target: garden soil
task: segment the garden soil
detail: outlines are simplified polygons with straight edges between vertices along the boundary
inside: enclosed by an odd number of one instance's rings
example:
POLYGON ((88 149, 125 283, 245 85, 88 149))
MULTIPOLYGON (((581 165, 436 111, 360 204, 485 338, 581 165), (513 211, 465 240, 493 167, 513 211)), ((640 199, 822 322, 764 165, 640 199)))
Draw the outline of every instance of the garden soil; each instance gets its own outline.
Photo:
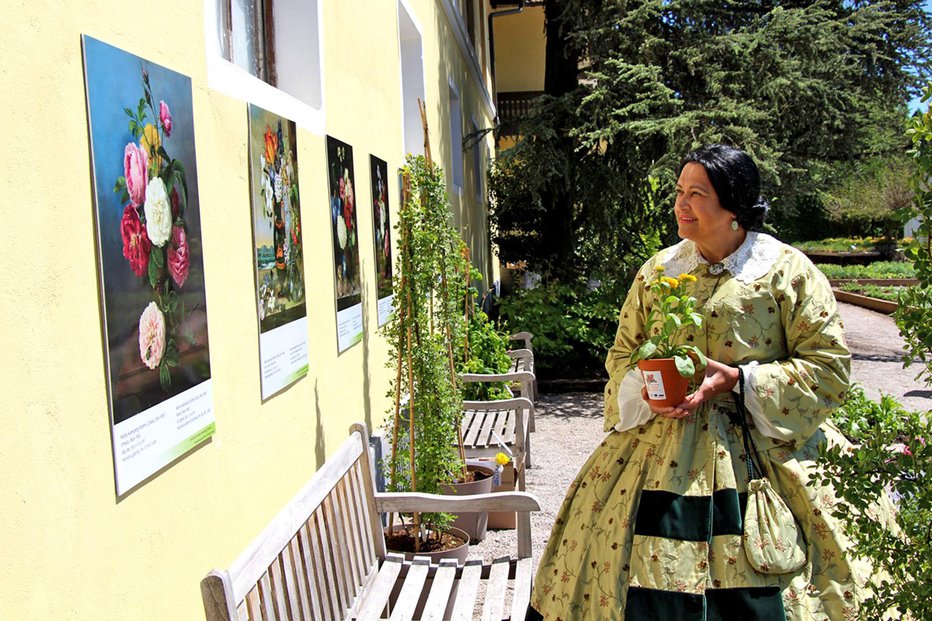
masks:
MULTIPOLYGON (((571 482, 588 457, 604 436, 602 429, 602 393, 575 393, 541 394, 536 408, 536 430, 531 436, 532 468, 527 470, 527 490, 538 498, 542 510, 532 514, 532 540, 535 571, 560 505, 571 482)), ((906 369, 902 367, 903 341, 892 318, 888 316, 848 304, 839 304, 852 357, 852 380, 861 384, 869 397, 876 400, 883 393, 892 395, 909 409, 926 411, 932 408, 932 391, 914 378, 919 368, 915 366, 906 369)), ((517 545, 516 530, 490 530, 484 541, 471 547, 470 558, 480 558, 488 562, 500 557, 516 555, 517 545)))

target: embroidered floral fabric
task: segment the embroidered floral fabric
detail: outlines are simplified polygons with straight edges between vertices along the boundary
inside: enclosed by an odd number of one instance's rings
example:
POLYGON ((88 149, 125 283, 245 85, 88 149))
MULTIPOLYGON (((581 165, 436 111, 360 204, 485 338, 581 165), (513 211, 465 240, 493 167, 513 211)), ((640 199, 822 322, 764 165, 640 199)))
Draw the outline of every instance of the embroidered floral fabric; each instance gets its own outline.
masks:
MULTIPOLYGON (((717 619, 792 620, 856 619, 872 568, 846 555, 851 543, 831 514, 835 499, 831 488, 807 485, 822 443, 847 443, 827 418, 847 392, 850 355, 845 345, 841 323, 828 282, 802 254, 764 234, 752 234, 715 277, 689 241, 658 253, 642 267, 621 309, 617 335, 605 363, 610 377, 605 390, 605 429, 610 432, 578 473, 560 510, 537 572, 531 604, 548 620, 665 619, 708 621, 717 619), (805 564, 794 572, 777 576, 755 571, 746 554, 744 532, 748 480, 741 434, 730 422, 726 411, 733 409, 730 395, 722 395, 681 421, 648 416, 633 402, 618 396, 623 379, 634 389, 629 360, 631 351, 644 340, 644 321, 653 299, 647 284, 655 266, 663 264, 667 274, 691 273, 697 277, 694 290, 702 305, 704 324, 681 338, 704 349, 709 357, 734 366, 755 362, 753 395, 774 431, 765 437, 753 421, 751 428, 765 475, 795 517, 806 552, 805 564)), ((892 516, 889 500, 878 509, 892 516)))
POLYGON ((768 479, 753 479, 748 486, 748 500, 744 522, 745 551, 751 566, 754 570, 767 574, 781 574, 794 572, 805 564, 806 558, 801 535, 791 512, 772 488, 768 479))

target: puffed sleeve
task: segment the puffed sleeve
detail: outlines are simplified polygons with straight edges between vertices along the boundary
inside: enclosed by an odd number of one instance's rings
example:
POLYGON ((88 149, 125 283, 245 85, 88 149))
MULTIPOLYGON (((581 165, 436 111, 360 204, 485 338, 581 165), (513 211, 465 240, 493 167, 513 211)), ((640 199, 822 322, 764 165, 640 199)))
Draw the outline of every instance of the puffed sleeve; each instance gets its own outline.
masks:
POLYGON ((646 309, 644 303, 645 285, 651 274, 655 262, 652 258, 639 271, 619 312, 619 320, 613 345, 608 352, 605 364, 609 377, 604 394, 604 430, 624 430, 645 422, 653 416, 640 394, 640 388, 643 384, 640 374, 635 370, 631 371, 630 356, 633 350, 644 340, 643 329, 646 317, 646 309), (622 413, 618 401, 629 404, 622 413))
POLYGON ((754 393, 746 398, 756 401, 752 418, 760 431, 776 440, 803 445, 843 400, 849 385, 850 353, 845 343, 842 324, 830 286, 824 275, 805 256, 799 255, 791 258, 776 284, 775 294, 780 308, 788 358, 760 364, 753 369, 753 380, 750 387, 754 393))

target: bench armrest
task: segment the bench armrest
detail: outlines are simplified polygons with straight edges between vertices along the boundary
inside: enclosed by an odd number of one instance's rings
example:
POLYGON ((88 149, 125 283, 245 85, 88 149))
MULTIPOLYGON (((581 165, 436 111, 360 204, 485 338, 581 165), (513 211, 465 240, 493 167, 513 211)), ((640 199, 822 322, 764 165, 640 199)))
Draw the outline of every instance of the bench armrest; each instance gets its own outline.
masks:
POLYGON ((375 506, 377 511, 396 513, 425 512, 452 512, 461 513, 491 511, 517 511, 517 528, 518 558, 523 559, 532 556, 530 511, 540 511, 540 506, 537 498, 526 492, 498 492, 457 497, 453 496, 407 492, 409 493, 375 493, 375 506))
POLYGON ((506 352, 509 357, 513 359, 528 359, 532 361, 534 356, 532 351, 528 349, 514 349, 506 352))
POLYGON ((509 339, 515 341, 523 341, 526 349, 532 349, 531 343, 533 338, 533 334, 529 332, 524 331, 509 335, 509 339))
POLYGON ((380 512, 405 513, 414 512, 442 512, 457 513, 495 511, 512 511, 527 512, 540 510, 539 502, 532 494, 525 492, 498 492, 465 496, 459 496, 405 492, 381 492, 375 494, 376 510, 380 512))
POLYGON ((459 376, 465 382, 517 382, 521 383, 534 381, 535 377, 534 374, 528 371, 522 371, 518 372, 513 372, 493 374, 464 373, 459 376))

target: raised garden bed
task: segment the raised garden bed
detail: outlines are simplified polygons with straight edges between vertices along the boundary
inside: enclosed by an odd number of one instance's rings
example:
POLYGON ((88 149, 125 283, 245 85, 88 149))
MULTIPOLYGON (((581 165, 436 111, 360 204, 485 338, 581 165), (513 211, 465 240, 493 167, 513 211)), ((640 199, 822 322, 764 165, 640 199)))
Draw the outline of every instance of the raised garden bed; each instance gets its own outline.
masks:
POLYGON ((918 283, 917 279, 830 279, 836 300, 853 304, 887 314, 892 314, 897 308, 896 296, 899 290, 918 283))

